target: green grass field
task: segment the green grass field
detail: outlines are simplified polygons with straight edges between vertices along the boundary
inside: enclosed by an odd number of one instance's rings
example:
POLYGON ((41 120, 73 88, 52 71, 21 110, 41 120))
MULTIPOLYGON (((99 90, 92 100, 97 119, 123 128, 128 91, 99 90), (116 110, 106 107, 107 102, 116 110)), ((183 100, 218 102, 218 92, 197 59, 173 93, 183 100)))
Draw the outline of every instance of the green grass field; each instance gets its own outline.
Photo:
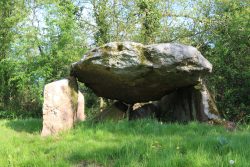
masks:
POLYGON ((92 124, 88 122, 79 123, 73 130, 65 132, 53 137, 44 138, 40 137, 41 126, 42 120, 32 119, 26 120, 0 120, 0 167, 10 166, 19 167, 34 167, 38 166, 45 167, 49 166, 53 167, 60 166, 78 166, 95 167, 104 166, 141 167, 145 166, 152 167, 223 167, 231 166, 244 167, 250 166, 250 126, 245 126, 240 128, 235 132, 228 132, 222 127, 196 123, 194 122, 187 125, 169 124, 162 124, 158 122, 146 120, 130 122, 122 121, 117 123, 111 122, 92 124), (230 164, 230 160, 234 160, 234 164, 230 164))

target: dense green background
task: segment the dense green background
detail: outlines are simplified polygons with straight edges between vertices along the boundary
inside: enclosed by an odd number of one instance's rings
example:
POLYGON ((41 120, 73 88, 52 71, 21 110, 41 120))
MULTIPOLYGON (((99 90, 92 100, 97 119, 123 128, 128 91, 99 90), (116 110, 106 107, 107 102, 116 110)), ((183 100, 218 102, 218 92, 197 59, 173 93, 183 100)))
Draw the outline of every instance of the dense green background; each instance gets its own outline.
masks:
MULTIPOLYGON (((206 78, 206 82, 213 93, 219 109, 225 118, 239 122, 250 122, 250 17, 250 0, 145 0, 87 0, 83 1, 73 0, 39 0, 35 1, 13 0, 0 0, 0 118, 25 117, 29 116, 40 117, 42 112, 42 97, 44 84, 64 77, 69 74, 69 68, 71 63, 80 59, 87 50, 110 41, 134 41, 146 44, 160 42, 179 42, 197 47, 202 53, 214 66, 213 74, 206 78)), ((86 94, 88 112, 92 112, 98 104, 98 98, 82 85, 81 88, 86 94)))

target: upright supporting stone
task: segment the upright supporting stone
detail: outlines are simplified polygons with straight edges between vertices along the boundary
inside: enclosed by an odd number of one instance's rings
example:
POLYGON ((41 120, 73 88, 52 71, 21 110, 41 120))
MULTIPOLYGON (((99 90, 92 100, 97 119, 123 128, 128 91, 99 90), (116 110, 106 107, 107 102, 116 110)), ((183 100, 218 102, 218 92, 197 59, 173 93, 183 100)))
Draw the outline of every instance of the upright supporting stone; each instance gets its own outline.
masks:
POLYGON ((194 120, 199 120, 197 121, 205 122, 211 120, 218 120, 220 119, 219 115, 220 115, 214 102, 214 101, 205 85, 204 84, 200 84, 198 85, 179 89, 172 93, 163 97, 159 102, 158 106, 159 106, 160 113, 156 116, 164 121, 171 121, 186 122, 194 120))
POLYGON ((45 84, 44 94, 43 115, 43 127, 41 135, 46 136, 56 134, 61 131, 66 130, 72 128, 77 116, 78 94, 78 87, 76 79, 73 77, 69 77, 68 79, 64 79, 50 83, 46 85, 45 84))
POLYGON ((205 115, 209 120, 217 120, 221 118, 219 116, 220 114, 216 106, 215 102, 206 86, 203 84, 202 84, 200 89, 198 89, 200 94, 201 94, 202 100, 201 106, 202 106, 201 108, 205 115))
POLYGON ((85 112, 85 101, 84 96, 79 90, 78 92, 78 101, 77 116, 77 121, 84 121, 86 119, 85 112))
POLYGON ((99 122, 100 122, 108 120, 116 121, 124 119, 126 116, 126 112, 128 108, 129 107, 125 104, 119 101, 114 102, 111 106, 110 106, 103 110, 102 112, 98 113, 98 114, 94 119, 94 121, 99 122))

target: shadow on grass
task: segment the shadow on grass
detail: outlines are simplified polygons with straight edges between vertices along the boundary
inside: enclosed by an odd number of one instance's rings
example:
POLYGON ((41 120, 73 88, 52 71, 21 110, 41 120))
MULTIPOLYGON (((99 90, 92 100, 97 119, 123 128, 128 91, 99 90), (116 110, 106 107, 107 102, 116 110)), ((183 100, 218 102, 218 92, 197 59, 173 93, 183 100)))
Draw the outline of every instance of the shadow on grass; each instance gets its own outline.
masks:
POLYGON ((42 120, 40 119, 25 119, 23 120, 11 120, 7 122, 6 122, 5 126, 14 130, 18 132, 36 133, 39 133, 41 131, 42 127, 42 120))
POLYGON ((207 136, 211 134, 215 134, 226 133, 226 130, 221 126, 217 126, 209 125, 205 123, 193 122, 187 123, 189 124, 169 123, 163 123, 163 124, 157 121, 153 120, 138 120, 134 121, 126 121, 114 122, 110 121, 106 122, 94 123, 90 121, 88 122, 84 122, 77 124, 76 128, 83 129, 92 129, 93 131, 100 130, 109 132, 114 134, 127 135, 139 135, 147 137, 152 136, 159 137, 177 135, 188 136, 192 135, 207 136))

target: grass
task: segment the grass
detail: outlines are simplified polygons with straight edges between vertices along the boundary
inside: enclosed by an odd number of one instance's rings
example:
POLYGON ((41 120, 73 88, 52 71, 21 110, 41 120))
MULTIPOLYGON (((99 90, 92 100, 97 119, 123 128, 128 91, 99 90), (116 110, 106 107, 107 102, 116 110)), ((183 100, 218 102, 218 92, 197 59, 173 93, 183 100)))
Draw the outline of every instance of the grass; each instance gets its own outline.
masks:
POLYGON ((110 122, 95 124, 88 122, 79 123, 73 130, 65 132, 53 137, 41 138, 40 133, 42 124, 41 120, 35 119, 29 119, 25 120, 0 120, 0 167, 8 166, 21 167, 34 167, 39 166, 43 167, 70 166, 85 166, 89 167, 110 166, 124 166, 141 167, 145 166, 152 167, 230 167, 228 166, 246 167, 250 166, 250 126, 243 127, 235 132, 227 132, 223 127, 215 126, 193 122, 187 125, 171 124, 162 124, 158 122, 147 120, 127 122, 123 121, 116 123, 110 122), (232 166, 229 162, 231 160, 235 162, 232 166))

